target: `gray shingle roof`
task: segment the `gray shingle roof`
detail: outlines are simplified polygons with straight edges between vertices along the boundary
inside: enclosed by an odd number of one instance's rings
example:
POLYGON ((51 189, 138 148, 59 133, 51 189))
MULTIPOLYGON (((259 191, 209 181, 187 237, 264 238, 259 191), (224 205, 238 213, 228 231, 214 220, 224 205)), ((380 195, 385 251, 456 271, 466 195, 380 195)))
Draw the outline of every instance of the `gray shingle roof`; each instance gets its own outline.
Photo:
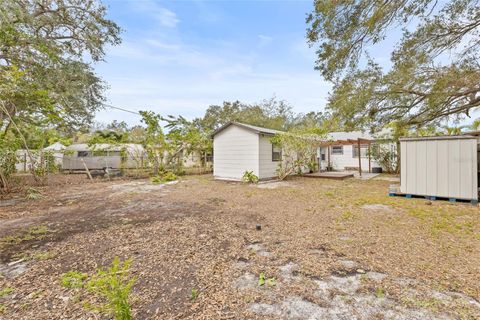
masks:
POLYGON ((264 128, 247 124, 236 122, 230 122, 217 129, 212 135, 212 137, 227 128, 231 125, 235 125, 251 131, 259 134, 263 134, 274 135, 279 133, 283 133, 283 131, 276 130, 267 128, 264 128))

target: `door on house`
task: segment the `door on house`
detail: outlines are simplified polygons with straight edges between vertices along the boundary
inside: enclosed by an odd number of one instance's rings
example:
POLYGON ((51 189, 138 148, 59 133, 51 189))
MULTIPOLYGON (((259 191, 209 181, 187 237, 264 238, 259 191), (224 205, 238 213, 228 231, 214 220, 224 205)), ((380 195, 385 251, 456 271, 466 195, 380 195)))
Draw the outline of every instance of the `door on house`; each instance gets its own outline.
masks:
POLYGON ((325 171, 327 168, 327 152, 328 148, 326 147, 320 147, 319 150, 319 171, 325 171))

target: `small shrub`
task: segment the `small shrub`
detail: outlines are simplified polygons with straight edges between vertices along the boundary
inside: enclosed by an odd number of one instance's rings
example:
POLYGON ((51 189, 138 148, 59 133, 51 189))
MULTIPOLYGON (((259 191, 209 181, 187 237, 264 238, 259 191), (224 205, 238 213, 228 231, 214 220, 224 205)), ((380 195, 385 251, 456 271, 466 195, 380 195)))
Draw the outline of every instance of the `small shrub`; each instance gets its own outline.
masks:
POLYGON ((154 184, 158 184, 162 183, 162 180, 160 176, 154 176, 150 178, 150 181, 154 184))
POLYGON ((27 200, 34 200, 43 198, 41 191, 35 188, 28 188, 26 192, 26 196, 25 196, 27 200))
POLYGON ((254 171, 245 171, 243 175, 242 180, 247 183, 258 183, 259 179, 253 172, 254 171))
POLYGON ((177 180, 177 175, 170 171, 166 172, 165 172, 158 174, 160 175, 155 176, 150 179, 153 184, 159 184, 167 182, 169 182, 177 180))
POLYGON ((177 175, 176 175, 172 172, 166 172, 163 176, 163 180, 168 182, 177 180, 177 175))
POLYGON ((113 261, 111 266, 107 269, 100 269, 87 284, 87 289, 91 292, 97 294, 105 299, 105 303, 97 308, 99 311, 113 315, 116 320, 128 320, 132 319, 130 307, 128 300, 131 289, 137 280, 129 276, 129 270, 132 260, 130 259, 122 263, 117 256, 113 261))
POLYGON ((88 276, 87 274, 76 271, 70 271, 61 275, 61 282, 62 286, 68 288, 72 289, 81 288, 83 287, 84 283, 88 276))

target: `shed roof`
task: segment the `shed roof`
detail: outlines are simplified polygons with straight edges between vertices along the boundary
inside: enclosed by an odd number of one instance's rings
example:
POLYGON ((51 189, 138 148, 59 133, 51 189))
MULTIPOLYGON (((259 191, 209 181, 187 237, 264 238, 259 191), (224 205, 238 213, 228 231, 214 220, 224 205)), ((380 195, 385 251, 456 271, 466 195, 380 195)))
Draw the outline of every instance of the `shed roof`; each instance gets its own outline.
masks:
POLYGON ((398 140, 403 141, 417 141, 436 140, 451 140, 472 139, 477 139, 477 137, 472 135, 444 135, 442 136, 434 136, 414 137, 403 137, 398 140))
POLYGON ((213 137, 225 129, 232 125, 235 125, 242 128, 246 129, 255 133, 260 134, 274 135, 279 133, 283 133, 283 131, 260 127, 242 123, 230 121, 231 122, 229 122, 213 132, 212 137, 213 137))

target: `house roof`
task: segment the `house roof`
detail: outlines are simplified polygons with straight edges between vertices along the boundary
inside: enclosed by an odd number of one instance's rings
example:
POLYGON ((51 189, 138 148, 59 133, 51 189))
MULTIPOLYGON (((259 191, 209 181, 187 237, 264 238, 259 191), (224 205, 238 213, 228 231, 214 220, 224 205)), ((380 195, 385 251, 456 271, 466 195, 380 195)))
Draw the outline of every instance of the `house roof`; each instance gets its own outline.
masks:
POLYGON ((63 144, 59 142, 56 142, 51 145, 44 148, 44 150, 49 150, 58 151, 62 150, 66 148, 63 144))
POLYGON ((114 151, 129 150, 127 151, 143 150, 142 146, 143 145, 130 143, 131 144, 96 144, 89 146, 88 144, 82 143, 80 144, 73 144, 67 147, 66 146, 66 150, 73 151, 78 151, 101 150, 114 151))
POLYGON ((274 135, 279 133, 283 133, 283 131, 260 127, 242 123, 236 122, 231 121, 221 127, 213 132, 212 137, 213 137, 225 129, 232 125, 235 125, 242 128, 246 129, 255 133, 260 134, 274 135))
POLYGON ((354 140, 361 139, 372 140, 376 139, 372 136, 366 133, 364 133, 360 131, 352 131, 350 132, 336 132, 328 133, 326 137, 327 140, 335 141, 342 140, 354 140))

